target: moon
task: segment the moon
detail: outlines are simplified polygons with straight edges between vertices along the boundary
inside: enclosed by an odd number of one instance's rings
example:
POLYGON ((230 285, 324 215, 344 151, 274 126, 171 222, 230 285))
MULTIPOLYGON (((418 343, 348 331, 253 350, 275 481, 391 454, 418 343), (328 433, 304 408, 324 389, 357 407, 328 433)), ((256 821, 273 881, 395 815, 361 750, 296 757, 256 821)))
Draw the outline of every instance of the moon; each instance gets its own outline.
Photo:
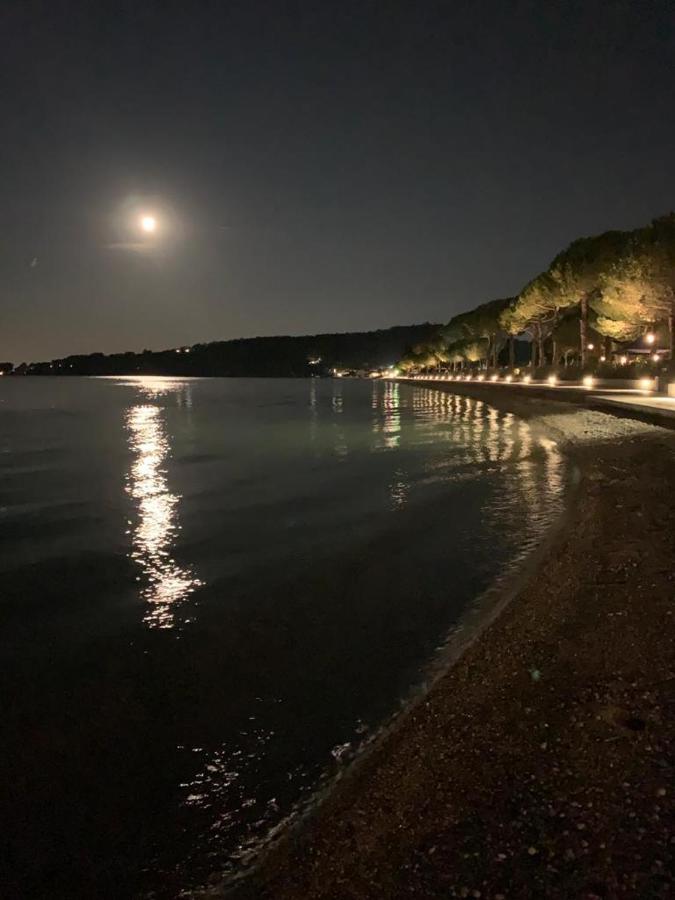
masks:
POLYGON ((156 230, 157 226, 157 222, 155 217, 151 215, 143 215, 140 220, 140 225, 142 230, 147 233, 152 233, 156 230))

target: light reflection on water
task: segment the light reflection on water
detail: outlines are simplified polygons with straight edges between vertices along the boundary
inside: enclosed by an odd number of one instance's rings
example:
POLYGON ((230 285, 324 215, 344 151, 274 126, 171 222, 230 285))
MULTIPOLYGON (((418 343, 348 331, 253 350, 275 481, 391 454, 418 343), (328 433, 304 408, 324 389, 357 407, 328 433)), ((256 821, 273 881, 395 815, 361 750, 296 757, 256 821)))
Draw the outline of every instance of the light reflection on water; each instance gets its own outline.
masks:
POLYGON ((382 399, 383 413, 382 431, 384 440, 384 447, 387 449, 396 449, 400 443, 400 434, 401 416, 399 390, 399 386, 397 382, 392 383, 390 382, 385 385, 382 399))
MULTIPOLYGON (((171 451, 165 425, 163 408, 155 404, 144 403, 131 406, 126 413, 126 425, 132 458, 131 466, 126 476, 126 491, 136 503, 137 519, 135 523, 131 522, 132 548, 130 555, 142 569, 140 596, 147 605, 143 620, 151 628, 172 628, 176 623, 176 605, 187 598, 202 583, 189 569, 178 564, 171 554, 179 531, 178 508, 180 497, 169 489, 166 466, 171 451)), ((168 392, 177 391, 179 405, 191 409, 191 393, 189 383, 167 379, 144 378, 132 381, 144 397, 157 398, 168 392)))

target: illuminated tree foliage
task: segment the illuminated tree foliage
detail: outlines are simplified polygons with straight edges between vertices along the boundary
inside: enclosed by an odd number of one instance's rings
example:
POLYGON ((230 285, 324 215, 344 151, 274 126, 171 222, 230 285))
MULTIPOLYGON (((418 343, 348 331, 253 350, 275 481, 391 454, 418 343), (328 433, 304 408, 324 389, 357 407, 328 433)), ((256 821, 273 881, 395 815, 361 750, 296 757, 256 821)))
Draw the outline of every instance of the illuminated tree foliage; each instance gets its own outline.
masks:
POLYGON ((530 281, 510 305, 502 313, 501 320, 503 328, 511 335, 528 333, 532 339, 532 365, 542 365, 544 361, 544 342, 551 333, 558 319, 562 304, 560 286, 548 271, 540 274, 530 281))
POLYGON ((671 213, 633 231, 610 231, 576 240, 554 258, 549 267, 526 284, 515 298, 491 301, 452 318, 439 334, 446 349, 440 350, 436 342, 426 348, 426 354, 454 365, 486 361, 495 367, 506 338, 510 339, 510 365, 514 364, 513 339, 523 333, 532 340, 532 363, 539 366, 547 362, 547 347, 554 365, 562 358, 567 362, 574 355, 585 366, 591 353, 597 356, 603 343, 634 341, 648 330, 667 334, 672 358, 675 345, 675 214, 671 213))
POLYGON ((648 226, 630 233, 630 240, 623 253, 615 259, 601 280, 599 291, 593 305, 599 317, 599 329, 620 341, 634 339, 648 327, 654 327, 662 322, 668 322, 669 342, 672 357, 674 337, 673 327, 675 291, 675 214, 656 219, 648 226))
POLYGON ((448 348, 446 343, 440 334, 427 343, 414 345, 398 362, 397 366, 401 371, 410 372, 426 369, 438 368, 441 364, 449 362, 448 348))
POLYGON ((442 335, 454 355, 471 362, 487 360, 496 366, 498 355, 504 343, 506 335, 501 323, 501 315, 511 302, 511 297, 487 302, 470 311, 454 317, 442 330, 442 335))

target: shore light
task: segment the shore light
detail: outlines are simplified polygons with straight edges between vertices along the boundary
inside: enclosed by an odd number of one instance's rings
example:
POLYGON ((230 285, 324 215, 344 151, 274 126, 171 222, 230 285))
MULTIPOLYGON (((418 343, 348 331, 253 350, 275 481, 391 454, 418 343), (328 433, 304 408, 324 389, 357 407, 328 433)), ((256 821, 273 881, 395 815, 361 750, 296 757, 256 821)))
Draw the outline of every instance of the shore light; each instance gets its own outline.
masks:
POLYGON ((603 355, 599 357, 601 362, 605 362, 606 361, 606 357, 607 356, 603 355))
POLYGON ((553 375, 548 376, 547 381, 549 385, 554 386, 557 384, 558 380, 557 376, 554 373, 553 375))
POLYGON ((492 382, 496 382, 499 378, 499 375, 497 374, 493 374, 490 379, 492 382))
POLYGON ((512 377, 509 373, 509 375, 505 376, 505 380, 508 384, 509 383, 512 381, 512 377))
POLYGON ((531 381, 531 377, 528 373, 528 375, 524 375, 522 381, 524 382, 522 383, 529 384, 531 381))
POLYGON ((587 345, 587 349, 590 351, 594 350, 594 344, 592 343, 588 343, 587 345))
POLYGON ((660 358, 658 354, 659 353, 654 353, 651 358, 652 358, 652 361, 657 362, 659 362, 660 358))
POLYGON ((647 377, 640 379, 639 384, 640 389, 645 390, 652 390, 654 387, 654 381, 650 378, 647 377))
POLYGON ((482 374, 481 374, 477 376, 477 380, 482 382, 483 380, 484 382, 485 376, 482 374))
POLYGON ((646 343, 650 345, 653 345, 655 341, 655 334, 652 332, 648 332, 645 336, 646 343))
POLYGON ((620 364, 622 365, 626 365, 628 361, 628 357, 626 355, 622 355, 619 359, 620 364))
POLYGON ((589 375, 588 375, 583 378, 583 385, 587 388, 592 388, 594 384, 594 380, 593 376, 589 375))

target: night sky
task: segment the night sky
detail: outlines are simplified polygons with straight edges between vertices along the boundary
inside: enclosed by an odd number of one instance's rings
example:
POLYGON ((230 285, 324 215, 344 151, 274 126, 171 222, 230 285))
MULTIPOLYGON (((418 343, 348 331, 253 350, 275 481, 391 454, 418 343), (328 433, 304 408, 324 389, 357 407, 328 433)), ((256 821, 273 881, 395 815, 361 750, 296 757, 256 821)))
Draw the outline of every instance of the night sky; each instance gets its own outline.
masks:
POLYGON ((675 207, 674 20, 669 2, 423 2, 317 2, 40 3, 4 2, 0 12, 0 219, 0 359, 33 360, 80 352, 154 348, 252 335, 369 329, 429 320, 439 322, 482 301, 514 293, 574 237, 611 228, 631 228, 675 207), (135 226, 142 211, 158 216, 158 233, 146 239, 135 226))

